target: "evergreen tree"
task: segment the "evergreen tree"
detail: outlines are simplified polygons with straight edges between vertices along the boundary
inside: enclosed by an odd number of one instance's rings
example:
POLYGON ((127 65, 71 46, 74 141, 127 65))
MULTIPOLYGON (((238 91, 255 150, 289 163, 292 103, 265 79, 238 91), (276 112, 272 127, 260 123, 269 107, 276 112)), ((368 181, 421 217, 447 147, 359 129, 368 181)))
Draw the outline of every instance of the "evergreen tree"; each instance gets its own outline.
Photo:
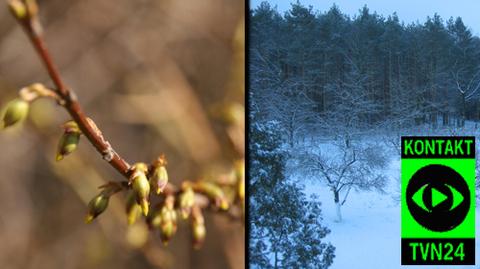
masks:
POLYGON ((320 241, 329 233, 329 230, 321 224, 321 216, 320 203, 307 200, 299 186, 285 179, 285 163, 286 153, 282 149, 282 140, 278 132, 279 126, 275 121, 261 122, 254 117, 250 132, 250 137, 252 142, 250 146, 250 218, 251 227, 249 252, 250 256, 250 263, 253 267, 264 268, 327 268, 332 264, 334 256, 334 246, 320 241))

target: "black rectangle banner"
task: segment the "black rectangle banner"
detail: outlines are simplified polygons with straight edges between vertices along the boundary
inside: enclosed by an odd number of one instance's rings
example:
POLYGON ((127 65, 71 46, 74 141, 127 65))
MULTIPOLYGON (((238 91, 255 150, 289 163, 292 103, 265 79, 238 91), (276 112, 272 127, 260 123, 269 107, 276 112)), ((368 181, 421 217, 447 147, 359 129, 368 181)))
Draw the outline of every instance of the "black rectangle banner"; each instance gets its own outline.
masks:
POLYGON ((466 137, 454 136, 401 136, 401 158, 408 158, 423 159, 427 158, 456 159, 475 158, 475 136, 464 136, 466 137))
POLYGON ((475 238, 455 238, 457 239, 447 238, 440 239, 434 238, 401 238, 401 264, 404 265, 475 265, 475 238))

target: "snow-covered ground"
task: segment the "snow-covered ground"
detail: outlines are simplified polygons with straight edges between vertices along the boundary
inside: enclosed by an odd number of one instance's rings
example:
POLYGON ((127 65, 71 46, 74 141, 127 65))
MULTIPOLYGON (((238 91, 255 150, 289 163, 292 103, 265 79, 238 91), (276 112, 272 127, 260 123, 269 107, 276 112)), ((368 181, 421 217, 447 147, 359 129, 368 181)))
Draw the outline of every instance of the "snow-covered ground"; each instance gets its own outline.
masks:
MULTIPOLYGON (((373 191, 369 192, 358 192, 352 191, 346 203, 342 208, 343 222, 339 223, 335 222, 335 209, 332 194, 326 187, 319 183, 311 182, 305 182, 305 191, 307 195, 314 194, 318 195, 322 203, 323 222, 330 228, 331 232, 325 239, 333 244, 336 248, 334 262, 330 269, 385 269, 408 268, 425 268, 425 266, 401 266, 400 249, 400 218, 400 184, 398 180, 400 176, 400 159, 392 159, 386 170, 390 182, 384 194, 373 191)), ((427 266, 427 268, 474 268, 474 266, 450 266, 446 267, 436 266, 427 266)), ((479 250, 480 244, 477 239, 476 261, 478 265, 480 261, 479 250)), ((476 228, 476 237, 480 239, 480 228, 476 228)), ((477 206, 476 223, 480 223, 478 218, 480 214, 477 206)))

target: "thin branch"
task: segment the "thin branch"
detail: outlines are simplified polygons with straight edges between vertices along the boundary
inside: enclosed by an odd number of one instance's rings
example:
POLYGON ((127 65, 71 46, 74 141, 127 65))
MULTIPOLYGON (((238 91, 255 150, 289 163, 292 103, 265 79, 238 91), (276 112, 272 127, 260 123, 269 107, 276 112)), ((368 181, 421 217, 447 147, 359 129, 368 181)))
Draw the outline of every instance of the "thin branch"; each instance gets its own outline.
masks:
POLYGON ((56 66, 48 50, 41 31, 40 23, 35 20, 19 20, 31 42, 38 54, 56 88, 56 91, 65 102, 64 107, 77 123, 82 132, 107 162, 123 175, 128 178, 130 165, 117 153, 113 149, 108 141, 103 137, 102 133, 97 130, 96 126, 87 120, 87 118, 73 91, 66 87, 56 66))
POLYGON ((341 203, 342 207, 344 205, 347 199, 351 189, 352 189, 352 185, 349 185, 349 188, 348 188, 343 200, 341 203))

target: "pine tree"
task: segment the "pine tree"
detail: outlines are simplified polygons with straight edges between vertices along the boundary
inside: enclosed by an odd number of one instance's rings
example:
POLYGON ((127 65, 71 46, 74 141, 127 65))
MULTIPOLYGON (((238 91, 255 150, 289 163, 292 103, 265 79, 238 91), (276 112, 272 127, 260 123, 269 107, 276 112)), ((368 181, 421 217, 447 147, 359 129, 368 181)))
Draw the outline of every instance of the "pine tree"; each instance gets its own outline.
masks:
POLYGON ((274 121, 260 122, 253 117, 250 133, 250 139, 255 142, 250 144, 250 218, 251 226, 249 251, 250 255, 250 262, 253 267, 266 268, 328 268, 333 262, 335 248, 331 244, 320 242, 330 231, 321 224, 321 216, 320 203, 308 201, 300 187, 286 179, 285 172, 285 164, 286 152, 282 150, 282 144, 278 124, 274 121))
POLYGON ((417 22, 405 25, 396 14, 385 18, 371 11, 365 6, 352 18, 344 14, 334 4, 327 12, 321 13, 297 1, 282 15, 265 1, 251 11, 250 88, 258 93, 257 97, 263 100, 262 115, 266 118, 278 120, 284 131, 283 136, 292 142, 324 127, 323 122, 328 119, 335 104, 342 101, 336 93, 331 91, 331 84, 342 88, 352 77, 357 80, 356 87, 362 88, 362 94, 370 104, 375 104, 367 117, 363 117, 362 125, 388 126, 397 129, 429 124, 435 129, 440 116, 444 126, 450 125, 456 120, 461 126, 465 120, 480 119, 480 40, 463 22, 461 18, 452 18, 446 22, 437 14, 426 18, 424 23, 417 22))

